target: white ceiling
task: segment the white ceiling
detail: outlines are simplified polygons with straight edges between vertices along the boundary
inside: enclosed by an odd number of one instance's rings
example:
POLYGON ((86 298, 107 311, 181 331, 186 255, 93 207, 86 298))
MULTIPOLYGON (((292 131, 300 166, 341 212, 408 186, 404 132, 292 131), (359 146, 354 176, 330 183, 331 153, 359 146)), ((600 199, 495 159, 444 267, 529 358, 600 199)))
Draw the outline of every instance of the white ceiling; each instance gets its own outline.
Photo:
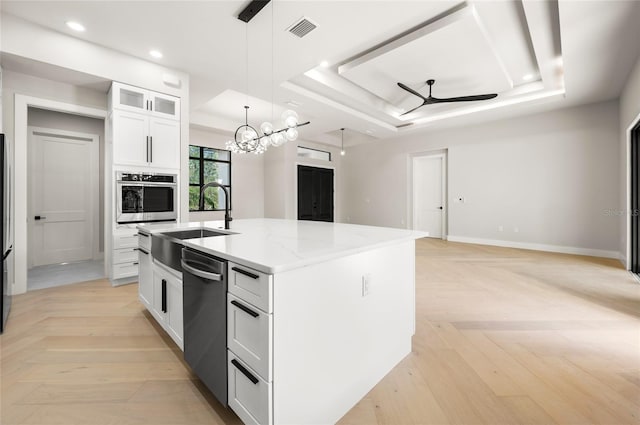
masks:
MULTIPOLYGON (((249 120, 255 127, 287 106, 287 100, 301 104, 294 110, 313 123, 301 130, 301 137, 325 143, 340 145, 339 127, 350 129, 348 145, 422 129, 464 124, 482 119, 497 119, 525 113, 617 98, 639 53, 640 25, 640 3, 632 1, 567 1, 557 2, 453 1, 273 1, 247 24, 235 18, 249 1, 139 1, 52 1, 40 2, 3 0, 1 11, 45 27, 190 73, 190 107, 193 124, 232 132, 244 119, 244 104, 250 99, 249 120), (426 95, 425 80, 435 78, 434 97, 499 93, 493 101, 425 106, 413 113, 399 118, 401 111, 421 104, 420 100, 396 87, 399 80, 426 95), (301 40, 285 30, 302 15, 311 19, 319 27, 301 40), (85 33, 73 33, 63 23, 75 19, 88 27, 85 33), (165 53, 162 59, 151 59, 147 52, 154 47, 165 53), (524 74, 533 74, 533 81, 523 81, 524 74), (318 66, 325 59, 330 67, 318 66)), ((90 78, 61 72, 43 64, 39 67, 27 64, 22 59, 3 57, 3 67, 62 81, 100 87, 100 83, 90 78)))

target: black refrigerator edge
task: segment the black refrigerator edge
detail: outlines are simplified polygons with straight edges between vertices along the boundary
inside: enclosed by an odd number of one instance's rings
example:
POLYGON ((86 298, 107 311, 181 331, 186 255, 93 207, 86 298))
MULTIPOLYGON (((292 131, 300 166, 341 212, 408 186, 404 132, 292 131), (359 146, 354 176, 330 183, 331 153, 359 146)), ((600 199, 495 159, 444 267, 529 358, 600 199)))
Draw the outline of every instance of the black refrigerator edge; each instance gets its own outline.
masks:
POLYGON ((2 222, 2 237, 0 240, 0 254, 2 257, 2 269, 0 275, 0 280, 2 287, 2 301, 0 304, 0 314, 1 318, 0 327, 0 333, 4 332, 11 304, 11 298, 8 292, 8 281, 7 258, 11 252, 12 248, 10 237, 10 220, 9 222, 10 212, 9 206, 10 198, 10 179, 9 159, 8 151, 4 134, 0 133, 0 164, 2 168, 0 171, 0 218, 2 222))

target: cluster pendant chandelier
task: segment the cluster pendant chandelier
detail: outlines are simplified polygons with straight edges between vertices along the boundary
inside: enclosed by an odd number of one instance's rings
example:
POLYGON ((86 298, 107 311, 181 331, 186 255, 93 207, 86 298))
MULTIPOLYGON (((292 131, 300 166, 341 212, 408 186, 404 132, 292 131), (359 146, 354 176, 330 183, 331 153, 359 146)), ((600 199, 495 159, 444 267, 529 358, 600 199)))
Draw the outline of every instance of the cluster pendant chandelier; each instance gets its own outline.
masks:
MULTIPOLYGON (((286 110, 282 113, 281 117, 283 124, 283 128, 275 130, 273 125, 269 122, 263 122, 260 126, 260 133, 248 123, 248 116, 249 106, 245 104, 245 124, 241 125, 236 129, 233 140, 227 141, 226 145, 227 149, 234 153, 239 154, 250 153, 261 154, 265 152, 269 146, 279 147, 288 141, 292 141, 296 140, 298 136, 298 132, 297 128, 309 124, 309 121, 298 123, 298 114, 294 111, 290 110, 286 110)), ((238 18, 247 24, 269 1, 259 0, 254 0, 239 14, 238 18)), ((246 67, 247 89, 247 97, 249 90, 249 55, 248 26, 247 28, 247 58, 246 67)), ((273 89, 273 4, 272 6, 272 91, 273 89)), ((272 92, 272 109, 273 107, 273 90, 272 92)))
POLYGON ((234 135, 234 140, 228 140, 225 147, 234 153, 241 154, 252 152, 256 154, 264 153, 269 146, 279 147, 288 141, 293 141, 297 139, 298 135, 297 127, 307 125, 311 122, 298 123, 298 116, 296 112, 291 110, 284 111, 282 115, 282 120, 285 127, 276 131, 270 122, 263 122, 260 127, 261 135, 252 126, 248 124, 248 114, 249 106, 245 106, 245 124, 238 127, 234 135))

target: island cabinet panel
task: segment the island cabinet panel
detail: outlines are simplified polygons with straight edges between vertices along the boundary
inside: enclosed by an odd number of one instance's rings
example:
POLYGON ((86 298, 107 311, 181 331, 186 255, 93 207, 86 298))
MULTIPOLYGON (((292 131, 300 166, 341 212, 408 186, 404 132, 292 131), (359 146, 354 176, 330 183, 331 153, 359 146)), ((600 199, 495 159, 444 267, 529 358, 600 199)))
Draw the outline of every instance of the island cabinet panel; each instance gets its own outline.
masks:
POLYGON ((228 273, 229 277, 228 286, 228 291, 238 297, 252 304, 262 310, 268 313, 273 313, 272 291, 273 285, 273 275, 266 274, 240 264, 229 262, 228 267, 228 273))
POLYGON ((153 316, 171 337, 181 350, 184 350, 183 335, 183 306, 182 281, 180 277, 176 276, 175 271, 171 271, 160 263, 153 262, 153 302, 150 310, 153 316))
POLYGON ((271 360, 272 348, 272 315, 266 313, 252 305, 228 293, 227 318, 227 344, 229 348, 262 377, 269 382, 272 378, 272 364, 271 360))
POLYGON ((246 425, 270 425, 274 423, 273 418, 272 383, 267 382, 231 351, 228 351, 228 404, 246 425))
POLYGON ((274 424, 335 423, 360 400, 395 366, 411 351, 411 338, 414 332, 415 302, 415 241, 409 241, 279 273, 274 275, 273 364, 273 384, 274 424))
POLYGON ((141 242, 141 246, 138 250, 139 264, 139 276, 138 280, 139 290, 139 298, 147 308, 150 308, 153 302, 153 270, 151 252, 147 247, 143 247, 141 242))

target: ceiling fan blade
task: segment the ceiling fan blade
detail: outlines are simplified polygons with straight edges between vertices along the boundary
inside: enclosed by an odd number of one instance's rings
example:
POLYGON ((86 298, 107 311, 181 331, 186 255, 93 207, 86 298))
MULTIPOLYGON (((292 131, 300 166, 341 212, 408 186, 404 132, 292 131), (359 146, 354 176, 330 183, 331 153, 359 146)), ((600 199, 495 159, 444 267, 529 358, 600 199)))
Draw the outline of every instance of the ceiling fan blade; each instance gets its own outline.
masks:
POLYGON ((411 93, 412 94, 421 98, 424 100, 428 99, 426 98, 422 95, 416 91, 402 83, 398 82, 397 85, 401 88, 411 93))
POLYGON ((495 98, 498 94, 485 94, 483 95, 479 95, 467 96, 448 98, 434 98, 436 97, 429 98, 433 101, 430 103, 436 103, 459 102, 474 101, 489 100, 495 98))
POLYGON ((408 114, 418 109, 427 104, 428 104, 425 99, 425 102, 418 106, 408 111, 401 114, 400 116, 403 116, 408 114))

